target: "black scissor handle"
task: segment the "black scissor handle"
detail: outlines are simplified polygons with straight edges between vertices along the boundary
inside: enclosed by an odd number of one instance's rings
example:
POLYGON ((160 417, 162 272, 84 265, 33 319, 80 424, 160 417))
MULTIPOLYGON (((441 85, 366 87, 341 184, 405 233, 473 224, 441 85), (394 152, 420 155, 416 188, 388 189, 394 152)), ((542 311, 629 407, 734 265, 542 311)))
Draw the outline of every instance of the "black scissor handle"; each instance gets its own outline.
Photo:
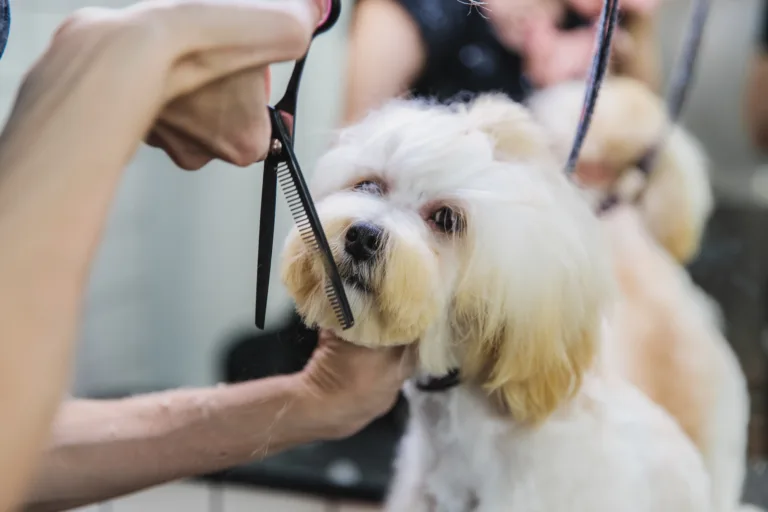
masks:
MULTIPOLYGON (((298 60, 295 65, 287 87, 283 97, 275 104, 275 109, 289 115, 294 116, 294 126, 297 107, 298 90, 306 59, 306 53, 305 56, 298 60)), ((313 38, 327 31, 335 25, 339 18, 341 13, 341 0, 331 0, 330 10, 324 20, 317 28, 313 34, 313 38)))

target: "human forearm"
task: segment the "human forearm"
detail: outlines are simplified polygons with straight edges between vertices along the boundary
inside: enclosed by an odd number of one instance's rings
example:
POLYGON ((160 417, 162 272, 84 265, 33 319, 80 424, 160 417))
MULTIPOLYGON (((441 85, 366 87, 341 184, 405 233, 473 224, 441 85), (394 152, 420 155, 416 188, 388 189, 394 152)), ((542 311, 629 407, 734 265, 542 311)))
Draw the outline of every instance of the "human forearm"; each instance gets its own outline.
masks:
POLYGON ((25 511, 55 511, 99 501, 176 479, 215 471, 278 452, 295 445, 334 435, 333 427, 325 424, 322 416, 297 376, 283 376, 247 383, 213 388, 171 391, 121 400, 101 401, 74 400, 63 404, 56 421, 52 440, 25 511))
MULTIPOLYGON (((142 107, 103 93, 103 87, 118 93, 133 87, 124 76, 115 76, 114 47, 127 44, 126 39, 106 34, 93 34, 88 46, 77 51, 71 44, 60 44, 27 76, 11 118, 0 139, 0 314, 0 410, 8 421, 0 431, 0 510, 8 510, 31 471, 66 383, 79 315, 81 296, 87 272, 120 172, 140 138, 140 124, 120 126, 121 109, 142 107)), ((130 74, 137 70, 136 63, 127 58, 123 70, 130 74)))

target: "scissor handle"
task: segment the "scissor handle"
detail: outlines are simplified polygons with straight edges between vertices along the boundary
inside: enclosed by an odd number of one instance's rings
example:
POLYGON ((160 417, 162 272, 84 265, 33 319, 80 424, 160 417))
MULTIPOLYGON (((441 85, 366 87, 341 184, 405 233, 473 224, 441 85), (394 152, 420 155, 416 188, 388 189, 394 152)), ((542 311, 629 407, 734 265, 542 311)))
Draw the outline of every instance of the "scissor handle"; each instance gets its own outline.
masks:
MULTIPOLYGON (((296 113, 296 106, 299 86, 306 59, 306 55, 296 62, 296 63, 284 95, 275 105, 276 110, 295 117, 296 113)), ((324 20, 322 21, 313 34, 313 38, 329 30, 339 19, 341 12, 341 0, 330 0, 330 9, 324 20)))

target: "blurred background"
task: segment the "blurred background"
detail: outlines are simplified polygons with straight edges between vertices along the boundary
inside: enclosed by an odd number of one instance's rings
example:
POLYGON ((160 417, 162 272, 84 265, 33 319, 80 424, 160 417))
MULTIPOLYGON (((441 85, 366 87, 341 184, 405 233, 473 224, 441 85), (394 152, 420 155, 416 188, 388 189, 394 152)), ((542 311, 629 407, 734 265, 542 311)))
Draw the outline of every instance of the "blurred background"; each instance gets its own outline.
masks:
MULTIPOLYGON (((242 169, 216 162, 195 173, 179 172, 162 152, 143 147, 126 171, 90 284, 72 393, 79 396, 113 396, 172 387, 209 385, 225 380, 223 361, 235 340, 259 336, 253 325, 258 220, 261 180, 260 165, 242 169)), ((768 450, 763 412, 766 406, 764 333, 768 251, 762 239, 768 219, 763 209, 768 202, 768 167, 765 158, 752 148, 743 123, 743 98, 748 65, 754 53, 763 5, 759 0, 714 0, 684 122, 703 142, 713 161, 713 180, 719 203, 704 251, 690 269, 699 282, 719 300, 728 320, 729 339, 735 345, 750 380, 754 410, 750 448, 753 458, 759 461, 768 450)), ((334 497, 334 505, 301 497, 280 508, 279 501, 289 497, 256 498, 241 489, 237 499, 249 505, 230 504, 225 510, 336 510, 344 499, 376 500, 388 476, 388 460, 398 421, 394 419, 391 427, 384 427, 358 450, 352 445, 314 447, 246 473, 231 472, 235 481, 281 488, 285 492, 302 489, 334 497), (379 446, 375 462, 367 461, 364 453, 379 446), (263 509, 250 500, 263 499, 263 509), (322 456, 313 455, 312 450, 326 450, 322 456)), ((339 122, 346 54, 346 29, 354 2, 347 0, 339 25, 313 44, 301 91, 296 148, 303 168, 308 175, 339 122)), ((6 53, 0 65, 0 115, 6 116, 24 73, 45 48, 53 32, 67 14, 80 7, 93 5, 117 7, 133 3, 127 0, 12 0, 13 24, 6 53)), ((663 5, 658 28, 666 72, 672 65, 687 22, 689 1, 670 0, 663 5)), ((191 484, 178 491, 154 490, 134 510, 196 510, 208 488, 191 484)), ((280 329, 291 316, 291 305, 274 271, 267 321, 274 331, 280 329)), ((275 240, 280 244, 291 223, 286 206, 279 200, 275 240)), ((274 68, 274 101, 283 92, 292 65, 274 68)))

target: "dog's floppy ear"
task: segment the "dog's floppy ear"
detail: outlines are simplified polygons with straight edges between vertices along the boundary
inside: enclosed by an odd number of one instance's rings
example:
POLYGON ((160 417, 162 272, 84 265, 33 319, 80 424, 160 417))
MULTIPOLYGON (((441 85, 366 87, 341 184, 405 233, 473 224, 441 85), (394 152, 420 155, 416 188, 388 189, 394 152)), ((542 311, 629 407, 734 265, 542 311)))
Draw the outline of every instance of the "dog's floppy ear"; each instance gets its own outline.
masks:
POLYGON ((698 252, 702 236, 713 207, 713 199, 708 172, 708 160, 703 149, 697 141, 680 126, 673 129, 659 152, 652 172, 640 203, 640 207, 647 226, 661 245, 681 263, 688 263, 698 252))
POLYGON ((467 108, 467 113, 472 127, 488 135, 494 146, 497 159, 504 160, 510 159, 523 160, 538 158, 551 155, 551 148, 544 132, 532 117, 527 108, 504 95, 499 93, 490 93, 478 96, 467 108))
POLYGON ((553 293, 548 297, 534 289, 529 290, 529 298, 520 293, 520 300, 538 302, 536 306, 519 311, 519 304, 501 307, 494 301, 500 298, 486 287, 480 288, 470 285, 458 294, 455 305, 455 331, 464 350, 461 369, 463 378, 480 384, 498 404, 503 412, 510 414, 517 421, 536 424, 544 420, 563 402, 579 389, 582 377, 592 364, 599 344, 599 311, 594 304, 571 302, 579 294, 567 293, 560 295, 553 293))
MULTIPOLYGON (((603 305, 612 292, 610 267, 604 251, 597 221, 573 188, 564 181, 550 183, 551 203, 548 207, 533 204, 480 202, 473 204, 466 239, 470 254, 462 265, 462 279, 455 288, 451 319, 453 344, 458 350, 463 378, 480 385, 515 419, 522 422, 540 422, 579 389, 582 376, 591 366, 599 346, 603 305)), ((531 169, 532 176, 541 175, 541 170, 531 169)))

